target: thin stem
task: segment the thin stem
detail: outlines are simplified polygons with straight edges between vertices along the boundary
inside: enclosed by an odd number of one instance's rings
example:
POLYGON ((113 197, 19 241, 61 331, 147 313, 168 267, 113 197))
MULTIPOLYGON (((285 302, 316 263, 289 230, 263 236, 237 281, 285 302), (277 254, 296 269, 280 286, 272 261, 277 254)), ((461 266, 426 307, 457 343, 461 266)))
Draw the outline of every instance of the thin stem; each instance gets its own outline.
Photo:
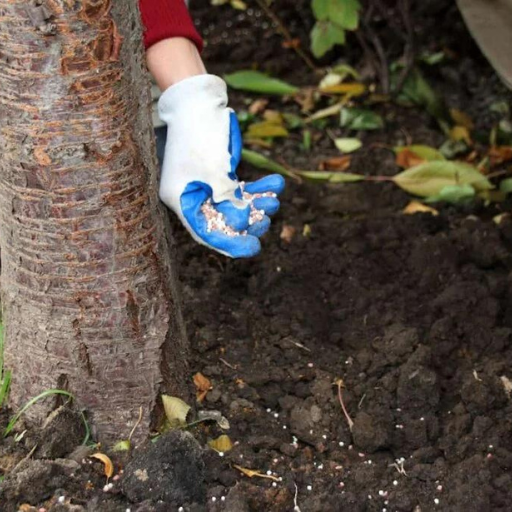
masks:
POLYGON ((281 33, 290 46, 313 72, 319 72, 317 67, 307 54, 303 51, 301 47, 294 44, 294 39, 288 29, 284 24, 277 14, 265 3, 265 0, 256 0, 256 2, 259 6, 272 21, 276 24, 278 29, 281 33))
POLYGON ((354 423, 347 410, 344 403, 342 395, 342 389, 344 386, 344 384, 342 379, 338 379, 336 383, 338 387, 338 398, 343 412, 348 424, 350 432, 351 430, 351 433, 353 429, 354 423))

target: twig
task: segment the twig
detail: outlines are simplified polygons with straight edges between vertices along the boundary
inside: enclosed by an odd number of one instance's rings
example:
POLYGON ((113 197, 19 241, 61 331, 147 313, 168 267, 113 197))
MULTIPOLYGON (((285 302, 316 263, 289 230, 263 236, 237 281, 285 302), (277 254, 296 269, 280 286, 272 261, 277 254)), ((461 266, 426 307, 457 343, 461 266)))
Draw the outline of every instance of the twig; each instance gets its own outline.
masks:
POLYGON ((142 405, 139 410, 139 416, 128 437, 129 442, 130 441, 136 429, 142 420, 143 410, 142 405))
POLYGON ((415 56, 414 45, 414 30, 410 10, 410 4, 409 0, 400 0, 398 3, 398 7, 404 23, 406 31, 406 41, 404 51, 404 67, 397 82, 395 90, 395 94, 398 94, 401 90, 406 80, 414 65, 415 56))
POLYGON ((237 368, 228 362, 224 359, 223 358, 219 358, 220 361, 225 365, 233 370, 237 371, 237 368))
POLYGON ((278 29, 286 40, 298 55, 313 72, 319 72, 317 67, 307 54, 303 51, 301 47, 294 44, 294 39, 289 31, 277 14, 266 4, 265 0, 256 0, 256 2, 259 6, 272 21, 276 24, 278 29))
POLYGON ((345 406, 342 395, 342 388, 344 388, 344 383, 342 379, 339 379, 335 382, 338 387, 338 396, 341 407, 347 421, 349 428, 349 429, 352 433, 354 423, 349 414, 345 406))
POLYGON ((296 483, 294 482, 295 489, 294 502, 294 507, 293 512, 301 512, 301 510, 299 506, 298 505, 298 488, 296 483))

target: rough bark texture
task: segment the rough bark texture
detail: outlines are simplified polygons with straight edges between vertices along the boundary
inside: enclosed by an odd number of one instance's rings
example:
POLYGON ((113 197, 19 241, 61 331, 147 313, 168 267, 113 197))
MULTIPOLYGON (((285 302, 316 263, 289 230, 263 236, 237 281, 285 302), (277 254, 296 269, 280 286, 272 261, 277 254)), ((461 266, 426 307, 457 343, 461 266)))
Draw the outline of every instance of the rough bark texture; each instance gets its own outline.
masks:
MULTIPOLYGON (((76 395, 78 404, 89 412, 99 438, 107 442, 127 437, 143 407, 143 420, 136 433, 146 435, 160 391, 184 395, 187 347, 178 303, 169 248, 170 237, 166 213, 157 198, 157 169, 149 109, 150 99, 147 75, 144 68, 137 0, 0 0, 0 244, 2 256, 2 297, 6 334, 6 366, 14 371, 10 400, 16 407, 47 388, 66 388, 76 395)), ((28 410, 33 419, 40 419, 55 405, 50 399, 28 410)))

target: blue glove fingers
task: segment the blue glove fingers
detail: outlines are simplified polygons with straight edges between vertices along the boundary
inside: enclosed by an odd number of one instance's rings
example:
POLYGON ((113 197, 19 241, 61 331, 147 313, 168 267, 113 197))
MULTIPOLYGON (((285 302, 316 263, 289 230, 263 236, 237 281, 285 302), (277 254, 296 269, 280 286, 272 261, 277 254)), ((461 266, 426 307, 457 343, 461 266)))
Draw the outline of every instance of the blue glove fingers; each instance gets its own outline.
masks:
POLYGON ((200 182, 192 182, 186 188, 180 199, 182 209, 182 213, 193 232, 208 245, 214 249, 233 258, 247 258, 257 255, 261 250, 261 246, 258 238, 250 235, 244 236, 237 236, 231 237, 218 231, 214 231, 208 232, 207 220, 201 210, 201 206, 211 195, 211 188, 205 184, 200 182))
POLYGON ((279 200, 277 198, 267 197, 255 198, 252 203, 254 207, 258 210, 262 210, 268 215, 273 215, 279 210, 280 204, 279 200))
POLYGON ((262 220, 250 226, 247 230, 248 234, 259 238, 265 234, 269 230, 271 222, 269 216, 264 216, 262 220))
POLYGON ((236 114, 231 110, 230 117, 230 137, 228 150, 231 156, 230 162, 231 168, 231 172, 227 175, 233 180, 238 180, 236 170, 240 162, 242 153, 242 137, 240 128, 236 114))
POLYGON ((276 194, 280 194, 283 190, 285 186, 285 181, 282 176, 277 174, 273 174, 260 179, 254 182, 250 182, 245 184, 244 191, 253 194, 259 193, 272 192, 276 194))
POLYGON ((211 231, 213 232, 208 233, 204 240, 212 247, 221 252, 233 258, 249 258, 255 256, 261 252, 261 245, 259 240, 257 237, 250 235, 242 235, 231 237, 223 233, 211 231))
POLYGON ((217 210, 224 215, 226 224, 227 224, 237 231, 242 231, 246 230, 249 224, 250 210, 250 206, 248 205, 244 208, 239 208, 234 205, 231 201, 226 201, 219 202, 214 205, 217 210))

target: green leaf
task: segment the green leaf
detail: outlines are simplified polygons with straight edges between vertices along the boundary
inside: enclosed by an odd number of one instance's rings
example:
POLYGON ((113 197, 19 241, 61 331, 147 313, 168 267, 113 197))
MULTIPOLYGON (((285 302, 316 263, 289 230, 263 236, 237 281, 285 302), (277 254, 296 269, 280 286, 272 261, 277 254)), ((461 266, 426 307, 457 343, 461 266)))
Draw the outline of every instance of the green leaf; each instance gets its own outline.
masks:
POLYGON ((474 167, 468 164, 461 162, 438 161, 424 163, 413 167, 404 171, 393 177, 393 181, 404 190, 412 194, 424 197, 438 196, 445 187, 453 185, 470 185, 477 190, 489 190, 493 188, 492 184, 474 167))
POLYGON ((336 0, 330 2, 329 15, 329 19, 344 29, 349 30, 357 30, 359 23, 359 14, 360 4, 358 0, 336 0))
POLYGON ((300 171, 296 173, 302 177, 306 178, 313 181, 318 181, 334 183, 346 183, 362 181, 366 178, 361 175, 351 173, 339 172, 315 171, 300 171))
POLYGON ((457 156, 461 154, 466 153, 468 149, 466 142, 462 140, 455 141, 448 139, 443 143, 439 149, 440 153, 444 155, 448 159, 452 159, 457 156))
POLYGON ((341 152, 346 153, 351 153, 358 150, 362 147, 362 143, 359 139, 355 138, 339 138, 334 141, 336 146, 341 152))
POLYGON ((426 199, 426 202, 432 203, 435 202, 446 202, 452 204, 457 204, 473 199, 476 193, 475 189, 469 183, 464 185, 449 185, 442 188, 439 194, 430 197, 426 199))
POLYGON ((162 395, 162 400, 165 414, 167 419, 169 423, 172 428, 178 427, 186 425, 186 420, 188 413, 191 409, 189 405, 179 398, 166 395, 162 395))
POLYGON ((500 182, 500 191, 507 194, 512 192, 512 178, 508 178, 503 180, 500 182))
POLYGON ((427 161, 442 161, 446 160, 443 154, 438 150, 434 148, 428 146, 422 145, 412 145, 408 146, 398 146, 394 148, 396 155, 402 151, 407 150, 411 151, 417 155, 421 158, 427 161))
POLYGON ((246 162, 256 167, 264 170, 273 172, 281 174, 290 177, 297 178, 297 175, 293 172, 285 168, 285 167, 257 152, 245 149, 242 149, 242 159, 246 162))
POLYGON ((384 122, 381 116, 373 111, 357 108, 343 108, 341 111, 340 123, 342 127, 354 130, 374 130, 382 128, 384 126, 384 122))
POLYGON ((298 92, 298 88, 283 81, 271 77, 261 72, 249 70, 244 70, 223 76, 224 79, 229 86, 235 89, 265 94, 284 95, 289 95, 298 92))
POLYGON ((317 21, 322 21, 327 20, 329 16, 329 6, 332 0, 312 0, 312 4, 311 4, 314 15, 317 21))
POLYGON ((345 33, 344 29, 329 21, 318 21, 314 26, 311 33, 311 51, 316 58, 320 58, 324 55, 337 44, 343 45, 345 42, 345 33))
POLYGON ((430 85, 416 67, 410 73, 404 84, 399 97, 400 100, 407 100, 417 105, 425 108, 428 113, 437 119, 443 130, 447 131, 451 121, 448 110, 446 107, 442 98, 430 85))

